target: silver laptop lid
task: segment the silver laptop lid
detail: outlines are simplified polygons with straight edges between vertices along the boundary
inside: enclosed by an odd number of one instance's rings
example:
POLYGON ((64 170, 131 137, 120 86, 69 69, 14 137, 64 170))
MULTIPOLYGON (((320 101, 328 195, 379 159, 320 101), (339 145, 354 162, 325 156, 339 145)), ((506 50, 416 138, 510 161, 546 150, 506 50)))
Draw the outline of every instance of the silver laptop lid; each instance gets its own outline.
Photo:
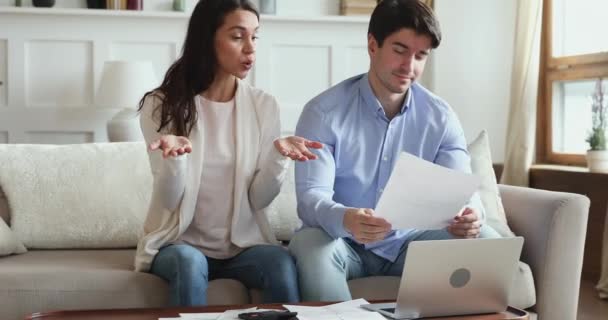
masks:
POLYGON ((514 278, 523 244, 523 237, 512 238, 415 241, 409 244, 404 266, 395 312, 397 318, 412 317, 410 318, 500 312, 506 310, 509 292, 514 278))

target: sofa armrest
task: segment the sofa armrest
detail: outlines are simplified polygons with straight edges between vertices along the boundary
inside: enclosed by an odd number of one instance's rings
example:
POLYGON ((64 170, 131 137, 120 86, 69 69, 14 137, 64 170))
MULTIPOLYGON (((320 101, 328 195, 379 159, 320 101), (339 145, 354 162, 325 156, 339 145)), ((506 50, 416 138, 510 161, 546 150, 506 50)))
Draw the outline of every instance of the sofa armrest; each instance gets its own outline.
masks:
POLYGON ((576 194, 541 190, 528 188, 498 185, 509 224, 514 233, 525 238, 522 260, 530 265, 533 273, 537 290, 537 303, 535 308, 538 313, 540 319, 576 319, 585 240, 590 200, 585 196, 576 194))

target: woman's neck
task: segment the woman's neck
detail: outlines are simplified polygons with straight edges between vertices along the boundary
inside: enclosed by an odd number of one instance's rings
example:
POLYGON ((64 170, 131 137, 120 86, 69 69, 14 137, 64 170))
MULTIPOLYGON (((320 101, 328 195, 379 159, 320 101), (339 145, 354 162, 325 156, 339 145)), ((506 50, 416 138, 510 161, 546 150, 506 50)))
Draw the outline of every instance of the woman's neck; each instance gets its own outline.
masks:
POLYGON ((237 84, 237 80, 235 76, 231 75, 217 75, 211 85, 201 95, 208 100, 218 102, 227 102, 233 99, 236 91, 237 84))

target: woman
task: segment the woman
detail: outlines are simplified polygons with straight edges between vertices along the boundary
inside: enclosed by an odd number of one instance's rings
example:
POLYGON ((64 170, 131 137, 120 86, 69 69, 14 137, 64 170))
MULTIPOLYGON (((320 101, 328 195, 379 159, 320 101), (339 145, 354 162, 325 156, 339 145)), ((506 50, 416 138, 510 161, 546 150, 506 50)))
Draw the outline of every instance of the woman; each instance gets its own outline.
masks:
POLYGON ((247 287, 262 289, 264 302, 299 302, 296 270, 292 257, 284 248, 277 246, 263 211, 279 192, 290 159, 303 161, 317 158, 307 148, 320 148, 322 144, 297 137, 279 138, 280 127, 277 101, 273 97, 242 82, 254 64, 259 15, 248 0, 200 0, 191 16, 182 55, 169 69, 160 87, 146 94, 140 102, 142 132, 149 146, 149 157, 154 179, 150 208, 144 226, 144 236, 139 243, 135 263, 137 270, 151 272, 167 280, 170 286, 170 303, 175 306, 205 305, 208 281, 219 278, 237 279, 247 287))

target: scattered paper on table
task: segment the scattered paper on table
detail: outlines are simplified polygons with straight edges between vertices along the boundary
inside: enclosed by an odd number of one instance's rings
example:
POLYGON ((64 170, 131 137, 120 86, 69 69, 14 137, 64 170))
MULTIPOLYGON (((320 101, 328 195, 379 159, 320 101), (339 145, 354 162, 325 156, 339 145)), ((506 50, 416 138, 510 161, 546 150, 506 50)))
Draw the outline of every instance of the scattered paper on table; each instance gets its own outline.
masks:
POLYGON ((182 317, 178 319, 198 320, 216 320, 224 313, 180 313, 180 317, 182 317))
POLYGON ((308 306, 288 305, 284 305, 285 308, 293 312, 298 312, 297 318, 300 320, 386 320, 381 314, 360 308, 361 305, 370 304, 364 299, 355 299, 357 300, 352 300, 325 306, 314 307, 308 306))
MULTIPOLYGON (((254 308, 241 309, 237 309, 227 310, 222 313, 180 313, 180 318, 166 318, 168 319, 172 319, 203 320, 238 320, 238 314, 259 311, 269 311, 275 309, 264 309, 253 307, 254 308)), ((159 318, 159 320, 165 320, 167 319, 159 318)))
MULTIPOLYGON (((355 300, 347 301, 330 305, 316 307, 295 305, 283 305, 288 310, 294 312, 298 312, 297 316, 299 320, 386 320, 383 316, 378 313, 370 311, 360 308, 361 305, 369 303, 364 299, 357 299, 355 300)), ((238 314, 257 311, 268 311, 273 309, 261 309, 255 308, 228 310, 222 313, 180 313, 180 318, 159 318, 159 320, 181 320, 185 319, 190 320, 238 320, 238 314)))

